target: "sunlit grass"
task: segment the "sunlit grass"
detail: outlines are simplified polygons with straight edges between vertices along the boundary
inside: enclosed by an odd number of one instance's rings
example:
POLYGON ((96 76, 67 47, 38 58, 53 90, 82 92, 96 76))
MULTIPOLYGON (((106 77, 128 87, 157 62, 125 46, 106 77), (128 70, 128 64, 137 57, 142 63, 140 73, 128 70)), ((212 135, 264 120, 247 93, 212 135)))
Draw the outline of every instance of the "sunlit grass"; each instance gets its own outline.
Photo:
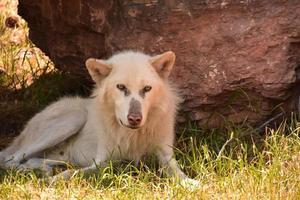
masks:
POLYGON ((0 188, 0 199, 38 199, 42 198, 59 199, 97 199, 101 198, 110 199, 216 199, 300 199, 300 128, 295 121, 283 122, 279 129, 268 129, 262 136, 252 130, 248 138, 240 138, 244 131, 250 131, 250 128, 234 127, 225 132, 219 131, 208 131, 193 127, 186 128, 178 137, 176 156, 181 166, 188 175, 200 181, 202 186, 195 190, 188 190, 180 186, 173 180, 159 175, 157 165, 153 159, 147 161, 137 168, 130 164, 114 164, 104 169, 100 169, 98 173, 85 177, 80 174, 75 175, 70 181, 60 180, 49 185, 32 172, 25 173, 17 172, 2 172, 0 188), (257 141, 252 140, 255 136, 257 141))

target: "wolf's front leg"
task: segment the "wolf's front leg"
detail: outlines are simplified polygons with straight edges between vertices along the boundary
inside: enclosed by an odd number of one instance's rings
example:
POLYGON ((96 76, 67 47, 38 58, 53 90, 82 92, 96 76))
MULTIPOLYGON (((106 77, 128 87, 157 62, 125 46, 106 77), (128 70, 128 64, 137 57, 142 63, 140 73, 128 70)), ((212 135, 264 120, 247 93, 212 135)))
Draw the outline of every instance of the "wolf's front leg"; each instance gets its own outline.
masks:
POLYGON ((94 173, 101 167, 102 168, 107 166, 107 164, 106 162, 102 162, 100 163, 94 164, 90 166, 80 169, 72 169, 66 170, 54 176, 49 178, 47 181, 50 183, 52 183, 60 179, 64 180, 68 180, 75 176, 75 175, 79 173, 83 173, 83 175, 94 173))
POLYGON ((17 166, 17 169, 20 170, 25 171, 37 169, 41 170, 47 176, 52 176, 53 172, 52 170, 54 166, 65 166, 66 164, 64 161, 54 160, 39 158, 31 158, 24 163, 17 166))
POLYGON ((74 176, 79 173, 81 173, 84 175, 94 173, 100 168, 103 168, 108 166, 108 165, 105 152, 101 149, 99 150, 97 154, 97 158, 93 160, 93 162, 90 166, 84 167, 80 169, 72 169, 66 170, 48 179, 48 182, 54 182, 60 179, 67 180, 68 180, 74 176))
POLYGON ((173 157, 173 151, 172 147, 168 146, 163 146, 165 147, 161 147, 157 152, 157 155, 160 162, 160 164, 163 170, 165 170, 166 174, 171 177, 175 177, 183 187, 190 189, 195 189, 200 187, 200 185, 199 181, 189 178, 188 178, 180 168, 177 162, 173 157))

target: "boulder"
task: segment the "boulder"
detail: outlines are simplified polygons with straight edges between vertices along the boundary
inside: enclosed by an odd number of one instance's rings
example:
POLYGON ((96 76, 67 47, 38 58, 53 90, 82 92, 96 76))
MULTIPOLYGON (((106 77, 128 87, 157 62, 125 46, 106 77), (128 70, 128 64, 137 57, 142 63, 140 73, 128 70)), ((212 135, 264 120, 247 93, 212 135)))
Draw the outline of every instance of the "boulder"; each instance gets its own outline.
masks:
POLYGON ((30 0, 19 0, 19 14, 27 21, 30 28, 30 39, 49 56, 58 68, 74 74, 89 78, 83 62, 89 57, 106 58, 115 52, 127 49, 139 50, 149 54, 157 54, 169 50, 175 51, 177 58, 176 65, 171 77, 178 87, 184 99, 178 119, 179 122, 194 121, 201 125, 219 126, 226 122, 243 123, 241 122, 258 123, 264 120, 283 109, 288 112, 294 110, 299 93, 300 67, 300 1, 296 0, 197 0, 126 0, 122 1, 112 0, 75 0, 71 1, 51 0, 34 1, 30 0))

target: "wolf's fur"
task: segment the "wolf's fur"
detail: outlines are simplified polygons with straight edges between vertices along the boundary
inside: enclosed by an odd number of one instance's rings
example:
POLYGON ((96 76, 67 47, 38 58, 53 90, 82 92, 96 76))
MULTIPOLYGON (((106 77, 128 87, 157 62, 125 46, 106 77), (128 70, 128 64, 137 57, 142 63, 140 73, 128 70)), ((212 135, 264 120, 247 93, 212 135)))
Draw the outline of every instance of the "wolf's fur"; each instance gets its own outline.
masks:
MULTIPOLYGON (((166 167, 168 174, 177 176, 182 179, 189 180, 179 168, 173 157, 174 122, 177 106, 180 100, 175 91, 170 85, 167 80, 175 60, 175 55, 172 51, 153 57, 141 53, 128 51, 115 55, 107 60, 99 60, 91 58, 86 61, 87 68, 91 76, 96 83, 96 87, 90 99, 77 97, 63 98, 47 107, 30 120, 21 134, 15 139, 11 145, 0 153, 0 164, 4 169, 12 168, 25 169, 40 168, 51 174, 52 166, 66 161, 80 166, 84 172, 96 169, 95 164, 104 165, 107 160, 124 159, 139 161, 144 154, 152 152, 156 154, 162 166, 166 167), (128 121, 132 114, 133 122, 128 121)), ((56 176, 68 178, 72 171, 68 170, 56 176)))

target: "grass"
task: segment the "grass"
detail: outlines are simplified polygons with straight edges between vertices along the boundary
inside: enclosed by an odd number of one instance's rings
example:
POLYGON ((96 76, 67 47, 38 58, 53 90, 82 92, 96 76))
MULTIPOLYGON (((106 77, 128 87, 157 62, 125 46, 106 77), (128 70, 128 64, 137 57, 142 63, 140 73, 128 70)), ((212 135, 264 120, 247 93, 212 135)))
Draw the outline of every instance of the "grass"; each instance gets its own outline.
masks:
POLYGON ((269 129, 262 135, 249 128, 235 126, 229 130, 222 132, 215 130, 209 131, 190 126, 182 131, 178 138, 176 146, 181 150, 176 150, 176 156, 185 172, 201 182, 201 188, 194 190, 188 190, 176 184, 173 180, 159 175, 156 164, 152 158, 138 168, 130 164, 116 164, 104 169, 100 169, 99 173, 84 177, 80 174, 76 175, 69 181, 60 180, 48 186, 35 172, 24 173, 13 171, 6 172, 2 171, 0 189, 0 199, 127 199, 300 199, 300 128, 298 123, 291 120, 283 123, 275 130, 269 129))
MULTIPOLYGON (((300 199, 300 126, 295 117, 284 121, 274 129, 266 129, 263 133, 245 125, 229 125, 222 130, 200 128, 190 124, 178 132, 175 146, 176 157, 184 171, 190 176, 201 182, 201 187, 191 191, 180 186, 171 179, 160 175, 156 160, 151 157, 138 168, 130 164, 113 164, 109 167, 100 169, 98 173, 85 177, 78 173, 69 181, 61 180, 50 185, 45 183, 39 172, 0 171, 0 199, 300 199)), ((76 77, 72 77, 68 74, 54 70, 53 65, 45 55, 31 43, 28 37, 28 28, 25 22, 20 19, 16 28, 8 28, 4 24, 6 18, 16 13, 16 1, 0 0, 0 71, 0 125, 0 148, 6 146, 8 142, 31 116, 50 102, 66 94, 85 94, 89 92, 76 77)))

